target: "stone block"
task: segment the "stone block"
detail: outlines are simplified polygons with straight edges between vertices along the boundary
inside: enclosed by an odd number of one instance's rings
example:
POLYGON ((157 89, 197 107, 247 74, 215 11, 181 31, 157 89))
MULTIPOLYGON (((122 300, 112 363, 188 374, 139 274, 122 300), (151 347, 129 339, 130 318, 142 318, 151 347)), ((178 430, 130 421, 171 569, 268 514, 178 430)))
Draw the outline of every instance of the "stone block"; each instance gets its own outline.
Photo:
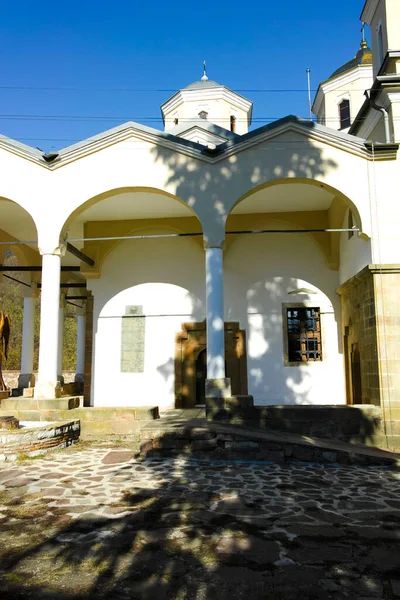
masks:
POLYGON ((235 452, 239 452, 258 451, 260 448, 260 444, 252 441, 230 441, 225 442, 225 446, 226 450, 235 452))
POLYGON ((14 429, 18 429, 19 427, 19 423, 18 419, 12 416, 0 416, 0 429, 8 429, 6 430, 14 429))
POLYGON ((198 427, 199 428, 194 428, 189 430, 188 433, 188 437, 193 440, 207 440, 215 438, 216 436, 215 432, 211 431, 206 428, 202 428, 198 427))
POLYGON ((22 396, 25 398, 33 398, 34 396, 34 387, 24 387, 22 390, 22 396))
POLYGON ((284 462, 285 460, 285 454, 284 450, 268 450, 267 454, 266 455, 267 460, 270 460, 276 462, 284 462))
POLYGON ((218 444, 218 442, 216 438, 212 439, 206 440, 194 440, 192 443, 192 451, 211 450, 217 448, 218 444))
POLYGON ((76 396, 72 397, 66 397, 50 399, 37 399, 39 410, 69 410, 74 409, 79 407, 80 403, 80 398, 76 396))
POLYGON ((337 461, 337 456, 336 452, 326 451, 324 452, 323 450, 322 455, 323 462, 334 463, 337 461))
POLYGON ((34 388, 35 384, 35 376, 31 373, 29 374, 20 374, 18 378, 18 388, 22 388, 23 389, 25 388, 30 389, 34 388))
POLYGON ((34 395, 35 398, 47 398, 45 399, 60 398, 61 396, 61 386, 60 381, 44 382, 38 381, 35 386, 35 390, 34 395))
MULTIPOLYGON (((179 439, 165 438, 161 437, 153 440, 153 445, 152 443, 154 449, 163 449, 178 450, 182 450, 185 448, 189 448, 191 444, 187 441, 189 440, 179 439)), ((196 442, 199 443, 201 442, 196 442)))
POLYGON ((143 442, 140 444, 140 453, 141 455, 145 455, 153 450, 153 442, 152 440, 148 440, 143 442))
POLYGON ((158 406, 154 406, 150 407, 135 407, 135 418, 138 420, 154 420, 159 418, 159 410, 158 406))
POLYGON ((310 462, 313 460, 314 456, 313 449, 308 447, 303 446, 299 446, 295 445, 297 446, 293 446, 293 458, 302 461, 310 462))
POLYGON ((206 399, 206 405, 210 399, 210 401, 216 398, 229 398, 232 396, 231 391, 231 380, 228 378, 222 378, 218 379, 206 379, 205 393, 206 399))
POLYGON ((14 398, 11 397, 4 400, 1 403, 2 410, 38 410, 38 403, 36 399, 30 398, 20 398, 22 397, 14 398))

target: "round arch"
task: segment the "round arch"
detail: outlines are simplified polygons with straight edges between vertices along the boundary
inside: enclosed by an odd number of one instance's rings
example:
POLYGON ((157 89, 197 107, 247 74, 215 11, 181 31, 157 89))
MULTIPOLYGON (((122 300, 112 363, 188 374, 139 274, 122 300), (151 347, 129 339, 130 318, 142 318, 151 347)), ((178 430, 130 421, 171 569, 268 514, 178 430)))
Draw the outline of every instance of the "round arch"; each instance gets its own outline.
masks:
POLYGON ((38 231, 37 224, 33 216, 24 206, 12 199, 0 196, 0 241, 8 243, 6 244, 1 244, 0 249, 10 248, 21 266, 34 265, 41 265, 40 255, 37 249, 38 231), (26 241, 35 242, 35 244, 29 244, 12 243, 26 241))
POLYGON ((240 197, 235 200, 229 210, 227 221, 239 205, 261 191, 283 185, 304 185, 319 189, 326 194, 330 194, 335 203, 335 220, 343 222, 347 210, 350 209, 353 214, 355 224, 360 230, 360 235, 365 239, 371 237, 363 232, 363 224, 361 214, 361 207, 359 207, 351 199, 338 189, 324 182, 318 180, 306 178, 281 178, 265 182, 252 188, 240 197))
POLYGON ((105 191, 88 199, 72 211, 64 222, 61 229, 61 236, 64 237, 66 235, 71 224, 79 216, 92 207, 101 202, 114 199, 125 194, 138 193, 151 194, 157 196, 163 196, 179 203, 183 208, 187 210, 188 215, 196 218, 200 222, 200 218, 194 209, 186 202, 181 198, 177 196, 158 188, 146 187, 120 187, 105 191))

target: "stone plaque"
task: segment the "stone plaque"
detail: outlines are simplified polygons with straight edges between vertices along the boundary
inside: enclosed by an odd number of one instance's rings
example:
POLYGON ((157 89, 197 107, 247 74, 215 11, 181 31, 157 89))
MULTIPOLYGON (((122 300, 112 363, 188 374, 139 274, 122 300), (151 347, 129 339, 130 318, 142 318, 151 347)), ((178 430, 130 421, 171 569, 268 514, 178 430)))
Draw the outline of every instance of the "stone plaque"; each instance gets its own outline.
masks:
POLYGON ((121 372, 128 373, 144 373, 145 334, 145 318, 143 314, 143 306, 126 306, 125 314, 122 318, 121 345, 121 372))

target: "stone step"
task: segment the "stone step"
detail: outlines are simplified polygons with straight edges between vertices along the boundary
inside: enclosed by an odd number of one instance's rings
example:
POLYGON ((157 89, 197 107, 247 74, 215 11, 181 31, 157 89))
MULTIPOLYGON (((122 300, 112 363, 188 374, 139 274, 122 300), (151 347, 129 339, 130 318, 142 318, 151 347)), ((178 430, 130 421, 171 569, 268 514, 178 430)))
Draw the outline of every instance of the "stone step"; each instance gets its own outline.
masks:
POLYGON ((381 409, 373 405, 338 406, 280 406, 235 407, 226 407, 222 410, 215 406, 207 406, 207 418, 213 421, 218 421, 270 430, 314 436, 326 439, 336 439, 349 442, 355 438, 366 440, 374 436, 383 434, 383 422, 381 409))
POLYGON ((0 406, 1 410, 31 411, 44 410, 71 410, 79 407, 83 402, 83 396, 66 396, 55 399, 46 399, 23 397, 10 397, 1 401, 0 406))
POLYGON ((160 419, 145 426, 141 431, 141 454, 148 457, 155 456, 192 456, 211 459, 264 460, 284 463, 295 461, 331 464, 336 463, 344 464, 381 465, 393 465, 400 466, 400 454, 376 448, 330 440, 281 432, 275 432, 224 423, 218 423, 204 419, 195 419, 187 421, 181 419, 177 421, 160 419))

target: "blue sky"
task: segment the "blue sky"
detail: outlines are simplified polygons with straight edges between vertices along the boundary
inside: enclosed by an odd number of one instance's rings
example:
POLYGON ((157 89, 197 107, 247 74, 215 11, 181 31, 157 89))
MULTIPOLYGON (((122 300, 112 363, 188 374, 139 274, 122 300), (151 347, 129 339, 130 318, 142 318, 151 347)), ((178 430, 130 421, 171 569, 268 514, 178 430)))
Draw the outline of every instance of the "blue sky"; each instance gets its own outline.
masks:
POLYGON ((306 68, 310 66, 313 89, 338 67, 355 55, 360 43, 360 14, 365 0, 353 0, 347 3, 290 0, 274 1, 258 0, 248 5, 234 1, 172 2, 142 2, 122 0, 109 2, 87 0, 49 3, 23 0, 13 3, 3 2, 0 8, 0 133, 46 150, 61 148, 131 119, 162 130, 159 105, 175 91, 202 77, 202 60, 207 60, 209 78, 236 90, 305 90, 301 92, 239 92, 254 102, 255 128, 270 120, 290 114, 307 117, 306 68), (41 89, 9 89, 14 87, 41 89), (69 90, 44 88, 76 88, 69 90))

